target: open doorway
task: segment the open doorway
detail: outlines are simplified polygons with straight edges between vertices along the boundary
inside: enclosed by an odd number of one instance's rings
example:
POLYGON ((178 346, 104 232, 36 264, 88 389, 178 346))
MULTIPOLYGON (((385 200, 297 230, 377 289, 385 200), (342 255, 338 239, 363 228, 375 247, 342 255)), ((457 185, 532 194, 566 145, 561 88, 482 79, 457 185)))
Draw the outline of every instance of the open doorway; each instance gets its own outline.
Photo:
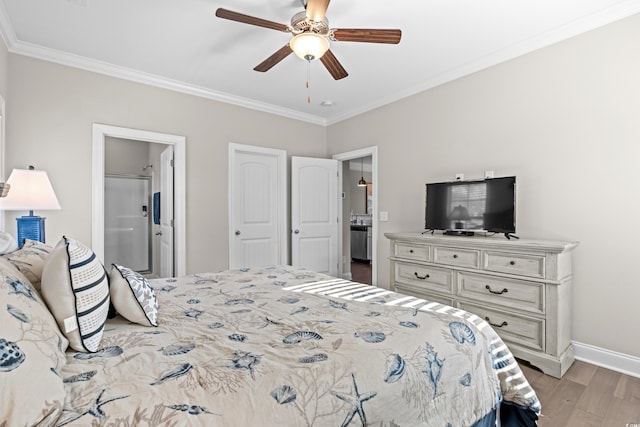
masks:
POLYGON ((174 268, 173 243, 169 246, 163 243, 168 238, 172 243, 174 231, 173 226, 168 229, 162 225, 173 222, 173 178, 167 187, 161 178, 169 173, 172 178, 173 167, 162 160, 165 151, 169 151, 172 160, 173 147, 171 145, 111 137, 106 137, 105 142, 105 207, 104 211, 105 219, 104 241, 105 245, 104 263, 107 267, 113 264, 123 265, 149 278, 166 277, 173 276, 174 268), (161 208, 160 199, 163 203, 169 200, 171 209, 161 208))
POLYGON ((366 284, 372 284, 372 259, 373 203, 372 199, 373 183, 371 169, 371 155, 343 162, 343 191, 345 195, 343 202, 349 213, 349 251, 351 280, 366 284))
POLYGON ((377 147, 370 147, 362 149, 338 154, 332 157, 342 162, 342 222, 341 234, 342 248, 342 274, 344 278, 362 283, 377 285, 377 240, 378 222, 376 217, 377 207, 377 147))
MULTIPOLYGON (((106 145, 108 140, 112 138, 116 140, 120 139, 130 141, 140 147, 140 142, 148 143, 149 150, 158 153, 163 153, 168 145, 172 147, 174 156, 173 183, 174 196, 173 231, 174 240, 172 244, 173 253, 172 260, 168 261, 172 264, 171 275, 178 276, 186 274, 186 262, 185 249, 186 245, 185 200, 185 174, 185 137, 179 136, 99 124, 93 124, 92 208, 92 248, 100 260, 105 261, 105 173, 106 145)), ((153 198, 147 206, 147 213, 154 213, 151 209, 153 198)), ((157 162, 158 166, 162 162, 157 162)))

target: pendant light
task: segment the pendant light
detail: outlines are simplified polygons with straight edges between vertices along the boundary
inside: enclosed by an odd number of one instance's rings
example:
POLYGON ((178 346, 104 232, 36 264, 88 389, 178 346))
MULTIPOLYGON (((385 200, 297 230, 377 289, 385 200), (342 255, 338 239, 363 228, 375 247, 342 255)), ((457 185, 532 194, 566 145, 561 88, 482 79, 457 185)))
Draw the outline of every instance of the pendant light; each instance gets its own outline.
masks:
POLYGON ((363 158, 361 158, 361 179, 358 181, 357 186, 360 187, 366 187, 367 183, 363 176, 363 158))

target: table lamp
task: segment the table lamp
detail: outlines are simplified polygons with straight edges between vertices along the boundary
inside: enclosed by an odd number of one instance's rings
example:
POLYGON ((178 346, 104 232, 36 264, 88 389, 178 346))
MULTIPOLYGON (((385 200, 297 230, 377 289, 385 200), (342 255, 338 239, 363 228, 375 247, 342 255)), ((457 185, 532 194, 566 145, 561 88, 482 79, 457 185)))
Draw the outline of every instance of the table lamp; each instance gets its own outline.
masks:
POLYGON ((0 210, 29 210, 29 215, 16 218, 17 224, 17 240, 20 247, 24 244, 25 238, 45 243, 45 218, 33 215, 33 210, 60 210, 61 208, 46 172, 37 170, 32 165, 27 169, 14 169, 6 182, 10 185, 10 191, 7 196, 0 199, 0 210))
POLYGON ((464 221, 469 221, 471 218, 468 212, 467 208, 461 205, 457 205, 459 206, 454 207, 449 217, 453 221, 455 221, 455 229, 464 229, 464 221))

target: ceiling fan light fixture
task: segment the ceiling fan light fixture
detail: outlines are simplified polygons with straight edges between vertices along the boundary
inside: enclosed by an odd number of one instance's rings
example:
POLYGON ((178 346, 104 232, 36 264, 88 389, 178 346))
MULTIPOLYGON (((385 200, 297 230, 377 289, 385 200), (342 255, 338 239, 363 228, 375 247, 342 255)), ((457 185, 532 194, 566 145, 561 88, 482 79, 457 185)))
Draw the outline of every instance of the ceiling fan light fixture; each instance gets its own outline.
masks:
POLYGON ((290 47, 299 58, 309 61, 320 59, 329 49, 329 42, 324 36, 310 32, 304 32, 294 36, 291 40, 289 44, 290 47))

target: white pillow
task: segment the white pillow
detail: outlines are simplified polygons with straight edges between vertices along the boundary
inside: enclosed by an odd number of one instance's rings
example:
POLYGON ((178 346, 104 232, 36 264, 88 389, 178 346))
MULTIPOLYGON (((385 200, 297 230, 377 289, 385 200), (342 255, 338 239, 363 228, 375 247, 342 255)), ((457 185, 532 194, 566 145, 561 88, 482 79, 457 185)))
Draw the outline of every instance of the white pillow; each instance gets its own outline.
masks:
POLYGON ((90 249, 74 239, 63 237, 46 259, 42 274, 41 292, 43 297, 56 320, 60 329, 68 339, 71 347, 76 350, 93 352, 97 351, 101 340, 109 309, 110 302, 108 280, 105 270, 98 258, 90 249))
POLYGON ((117 312, 128 320, 132 322, 147 326, 157 326, 157 317, 158 305, 155 293, 148 280, 138 273, 128 268, 113 263, 110 278, 110 293, 111 301, 117 312))
POLYGON ((16 251, 18 248, 17 242, 13 236, 3 231, 0 231, 0 255, 10 253, 16 251))

